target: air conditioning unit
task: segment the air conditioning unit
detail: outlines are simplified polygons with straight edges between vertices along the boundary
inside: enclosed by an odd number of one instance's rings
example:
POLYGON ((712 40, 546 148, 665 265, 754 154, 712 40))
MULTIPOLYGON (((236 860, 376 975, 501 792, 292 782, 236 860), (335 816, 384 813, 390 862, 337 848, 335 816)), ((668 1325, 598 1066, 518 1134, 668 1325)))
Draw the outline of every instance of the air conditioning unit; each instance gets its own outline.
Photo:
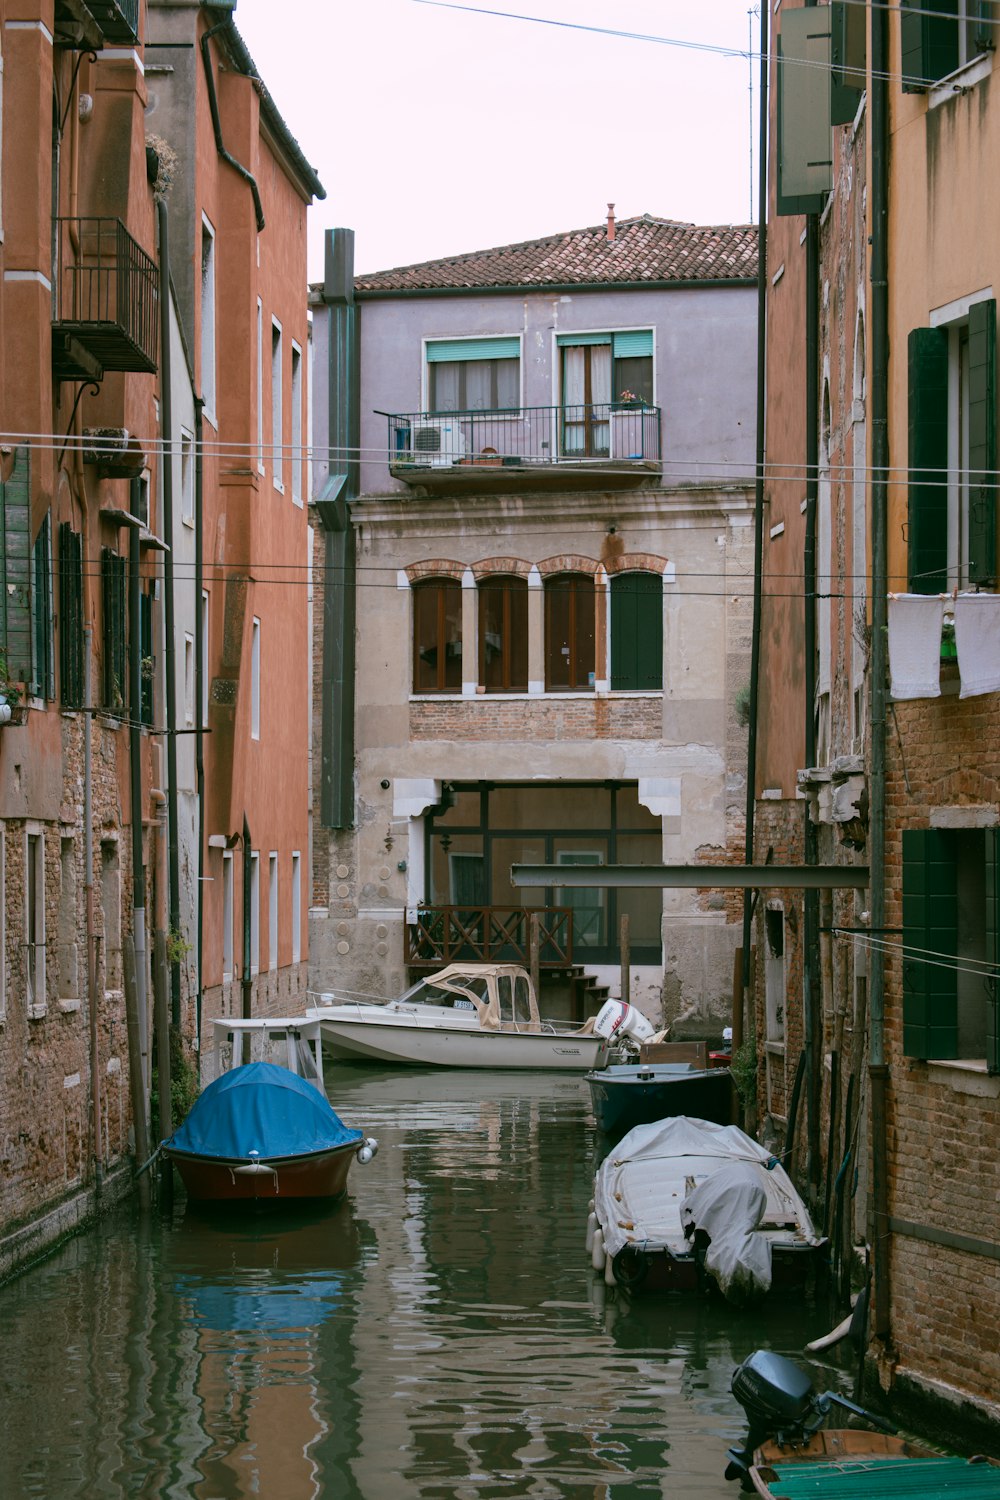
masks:
POLYGON ((415 418, 410 424, 408 462, 442 467, 448 466, 465 456, 465 440, 458 417, 442 417, 415 418))

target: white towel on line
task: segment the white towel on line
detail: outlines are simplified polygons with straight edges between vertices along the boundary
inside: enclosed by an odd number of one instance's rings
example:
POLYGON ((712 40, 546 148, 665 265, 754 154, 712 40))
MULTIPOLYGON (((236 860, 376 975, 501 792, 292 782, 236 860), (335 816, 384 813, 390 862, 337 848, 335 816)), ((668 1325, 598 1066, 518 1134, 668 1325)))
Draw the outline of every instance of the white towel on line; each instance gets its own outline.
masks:
POLYGON ((944 606, 944 602, 940 595, 901 594, 888 596, 888 642, 892 698, 896 701, 940 696, 940 659, 944 606))
POLYGON ((962 698, 1000 690, 1000 595, 988 593, 960 593, 955 602, 955 641, 961 680, 960 694, 962 698))

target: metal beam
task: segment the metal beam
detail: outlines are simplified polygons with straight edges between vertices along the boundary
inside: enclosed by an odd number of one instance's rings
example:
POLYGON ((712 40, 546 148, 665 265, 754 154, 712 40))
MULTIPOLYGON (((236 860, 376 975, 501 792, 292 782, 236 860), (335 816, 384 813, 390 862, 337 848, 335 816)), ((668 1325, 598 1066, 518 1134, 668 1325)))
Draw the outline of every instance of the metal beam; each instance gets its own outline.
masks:
POLYGON ((721 864, 572 866, 515 864, 511 868, 511 882, 513 887, 588 888, 726 888, 865 889, 869 884, 868 866, 812 865, 725 865, 721 864))

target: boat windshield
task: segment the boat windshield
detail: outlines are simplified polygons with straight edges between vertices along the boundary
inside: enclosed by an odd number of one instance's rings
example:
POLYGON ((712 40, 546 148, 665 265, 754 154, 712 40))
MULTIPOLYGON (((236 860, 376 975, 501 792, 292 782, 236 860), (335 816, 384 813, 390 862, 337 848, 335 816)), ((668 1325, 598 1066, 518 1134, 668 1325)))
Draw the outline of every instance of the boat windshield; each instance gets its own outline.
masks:
POLYGON ((489 1005, 489 985, 486 977, 461 975, 452 977, 446 985, 439 985, 430 980, 421 981, 407 992, 404 999, 421 1003, 459 1009, 475 1009, 489 1005))

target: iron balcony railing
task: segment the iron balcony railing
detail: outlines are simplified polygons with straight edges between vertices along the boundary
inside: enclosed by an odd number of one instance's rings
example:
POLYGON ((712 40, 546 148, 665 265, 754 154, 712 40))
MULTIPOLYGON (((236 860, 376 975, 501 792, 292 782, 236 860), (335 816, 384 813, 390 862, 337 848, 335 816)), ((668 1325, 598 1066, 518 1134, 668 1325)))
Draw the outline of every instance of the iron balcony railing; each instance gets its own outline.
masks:
POLYGON ((106 43, 131 45, 138 41, 139 19, 139 0, 88 0, 88 7, 99 25, 106 43))
POLYGON ((405 927, 405 963, 411 967, 441 967, 449 963, 465 961, 529 963, 530 917, 539 917, 539 960, 541 968, 565 968, 573 963, 573 911, 569 908, 528 909, 521 907, 469 906, 427 906, 418 909, 416 922, 405 927))
POLYGON ((53 295, 54 359, 56 374, 66 378, 87 378, 74 372, 79 347, 105 370, 156 372, 159 273, 155 262, 139 245, 118 218, 90 217, 53 220, 54 248, 53 295))
POLYGON ((503 410, 471 410, 448 413, 393 414, 388 416, 389 466, 394 471, 449 469, 459 466, 512 469, 555 465, 634 464, 660 461, 660 408, 640 404, 606 403, 600 405, 532 407, 503 410))

